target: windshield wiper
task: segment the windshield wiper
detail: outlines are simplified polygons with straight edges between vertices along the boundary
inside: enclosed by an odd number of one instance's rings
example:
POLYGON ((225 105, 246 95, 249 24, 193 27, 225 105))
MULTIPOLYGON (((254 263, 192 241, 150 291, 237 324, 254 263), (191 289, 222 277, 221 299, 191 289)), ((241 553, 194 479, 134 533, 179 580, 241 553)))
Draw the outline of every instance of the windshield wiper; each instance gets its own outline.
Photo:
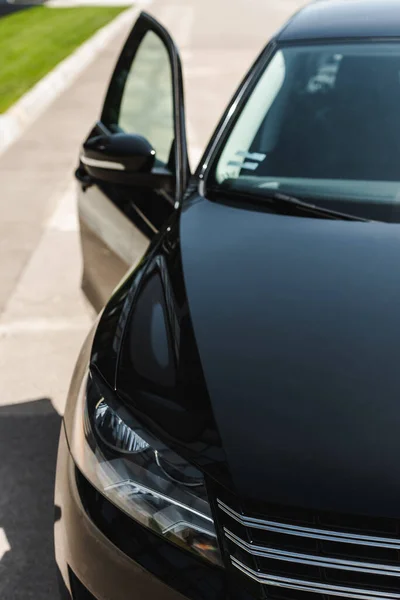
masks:
POLYGON ((266 194, 264 189, 262 197, 257 195, 257 197, 264 198, 275 203, 280 204, 288 205, 323 216, 330 217, 333 219, 338 219, 342 220, 355 221, 369 222, 369 220, 364 218, 333 210, 310 203, 300 199, 294 196, 285 194, 280 192, 275 192, 269 189, 266 194))
POLYGON ((228 185, 225 187, 218 187, 214 186, 209 189, 210 191, 224 196, 228 199, 230 195, 261 204, 265 203, 291 207, 324 218, 351 221, 371 222, 365 218, 329 209, 303 200, 295 196, 268 189, 235 189, 228 185))

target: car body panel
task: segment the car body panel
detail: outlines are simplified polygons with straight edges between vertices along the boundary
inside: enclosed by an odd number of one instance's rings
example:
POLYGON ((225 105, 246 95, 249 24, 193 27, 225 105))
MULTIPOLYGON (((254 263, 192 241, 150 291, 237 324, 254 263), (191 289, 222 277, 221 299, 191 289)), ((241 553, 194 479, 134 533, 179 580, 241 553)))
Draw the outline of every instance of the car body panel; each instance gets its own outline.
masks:
MULTIPOLYGON (((135 534, 136 521, 127 528, 117 508, 103 498, 96 506, 84 504, 67 444, 74 424, 77 397, 89 365, 145 428, 203 472, 222 550, 227 549, 218 520, 217 497, 229 498, 238 511, 268 516, 267 506, 277 505, 301 520, 301 510, 326 514, 399 519, 400 483, 396 475, 400 419, 397 396, 400 383, 397 354, 400 321, 399 226, 376 222, 367 223, 278 214, 269 206, 252 206, 225 198, 224 204, 206 199, 207 176, 217 153, 276 45, 306 40, 380 36, 400 29, 389 13, 395 3, 385 0, 375 6, 372 0, 321 0, 298 14, 264 50, 244 80, 227 109, 189 185, 182 188, 164 221, 150 231, 132 193, 133 205, 118 204, 118 188, 91 184, 82 173, 81 218, 86 273, 90 261, 92 271, 83 282, 98 311, 131 260, 131 267, 103 309, 82 350, 73 376, 64 418, 66 437, 61 439, 56 494, 62 520, 56 527, 57 560, 66 583, 69 565, 96 598, 118 600, 138 584, 141 597, 172 597, 174 589, 192 598, 247 598, 255 596, 233 575, 228 553, 223 553, 226 569, 217 573, 213 590, 202 584, 212 579, 210 565, 181 567, 191 561, 187 556, 159 572, 158 556, 178 557, 177 549, 145 529, 135 534), (169 583, 166 588, 154 585, 150 574, 169 583), (114 193, 114 206, 98 214, 114 193), (356 7, 368 16, 357 20, 356 7), (119 589, 112 587, 123 574, 119 589)), ((183 109, 175 117, 183 119, 183 109)))
POLYGON ((141 259, 149 243, 165 221, 173 212, 176 201, 181 198, 186 187, 189 173, 185 128, 182 72, 179 54, 168 32, 151 16, 142 12, 136 22, 125 44, 112 76, 104 104, 101 120, 95 124, 84 143, 78 168, 75 173, 78 184, 78 214, 82 226, 80 230, 83 261, 83 272, 82 289, 97 312, 104 306, 112 291, 130 266, 141 259), (135 64, 135 59, 141 60, 139 51, 143 40, 150 31, 163 46, 171 69, 171 103, 173 107, 174 142, 171 149, 169 162, 163 170, 165 177, 159 177, 149 172, 149 178, 154 177, 154 186, 132 181, 119 182, 102 180, 96 170, 83 163, 85 148, 90 140, 116 133, 109 123, 116 119, 117 110, 115 104, 121 106, 125 86, 129 86, 129 75, 135 64))
MULTIPOLYGON (((164 598, 168 600, 179 600, 186 597, 202 600, 216 600, 225 594, 226 580, 224 571, 206 563, 182 549, 165 543, 163 539, 125 515, 108 500, 98 493, 76 468, 70 450, 76 418, 77 400, 90 362, 92 371, 102 378, 112 390, 116 385, 115 376, 124 343, 122 334, 138 299, 134 289, 140 296, 140 285, 152 260, 164 254, 161 238, 152 244, 141 265, 132 270, 117 289, 97 320, 83 345, 72 379, 63 421, 59 448, 55 497, 57 520, 55 524, 56 559, 65 585, 69 588, 69 581, 76 578, 99 600, 110 598, 118 600, 134 589, 140 598, 164 598), (101 578, 95 575, 98 568, 103 572, 101 578)), ((203 401, 200 411, 187 411, 186 421, 196 423, 196 433, 200 431, 205 420, 208 424, 208 434, 218 441, 218 435, 209 405, 203 401)), ((135 390, 129 389, 132 401, 122 392, 121 398, 149 429, 157 428, 157 421, 149 406, 142 411, 135 390)), ((177 430, 175 424, 175 430, 184 433, 183 440, 175 440, 184 453, 194 454, 184 429, 177 430)), ((185 351, 181 358, 188 370, 187 375, 192 376, 195 365, 189 365, 185 351)), ((171 442, 171 434, 167 426, 161 434, 162 438, 171 442)), ((210 464, 211 470, 219 463, 214 451, 210 464)), ((187 311, 181 311, 180 318, 184 321, 187 317, 187 311)), ((201 435, 197 435, 192 442, 201 443, 201 435)), ((191 330, 186 324, 185 333, 190 336, 191 330)), ((80 595, 73 595, 73 600, 82 600, 80 595)), ((176 409, 172 414, 178 426, 176 409)), ((182 286, 182 277, 175 282, 182 286)), ((185 302, 185 296, 181 294, 180 299, 185 302)), ((174 236, 177 229, 172 226, 174 236)))
POLYGON ((184 279, 196 340, 213 411, 236 491, 244 498, 351 513, 397 515, 400 498, 400 481, 392 475, 396 471, 400 420, 398 393, 400 374, 397 364, 400 322, 400 277, 398 267, 400 252, 400 234, 397 225, 323 220, 261 213, 196 199, 182 213, 180 231, 184 279))
POLYGON ((103 191, 98 186, 78 191, 79 224, 82 253, 84 260, 82 279, 82 289, 88 299, 98 313, 108 300, 116 286, 129 269, 143 256, 149 244, 149 239, 117 205, 110 201, 103 191))
MULTIPOLYGON (((184 600, 185 596, 168 585, 148 571, 140 563, 140 555, 144 558, 153 554, 147 551, 145 543, 138 555, 139 561, 133 560, 115 546, 93 521, 93 516, 89 514, 81 499, 74 464, 69 450, 64 428, 62 427, 59 445, 55 494, 56 513, 59 517, 55 523, 55 548, 57 563, 62 570, 61 574, 65 598, 69 598, 72 591, 74 600, 123 600, 127 598, 136 597, 145 600, 184 600)), ((158 557, 160 564, 165 561, 164 569, 170 567, 167 557, 158 557)), ((153 545, 153 553, 156 554, 155 539, 149 539, 146 544, 153 545)))
POLYGON ((392 476, 397 464, 399 418, 397 393, 400 383, 397 361, 400 291, 400 278, 394 275, 400 252, 400 236, 396 226, 284 216, 224 206, 194 196, 185 206, 178 223, 162 238, 146 261, 164 264, 163 288, 169 309, 166 317, 171 335, 171 346, 180 350, 174 354, 179 375, 172 383, 149 382, 145 385, 132 356, 132 343, 143 348, 145 334, 132 326, 131 316, 140 300, 141 289, 118 330, 126 329, 118 345, 117 391, 139 419, 176 450, 203 469, 213 479, 247 502, 268 502, 348 513, 397 516, 400 496, 400 483, 392 476), (175 249, 165 254, 166 244, 175 249))

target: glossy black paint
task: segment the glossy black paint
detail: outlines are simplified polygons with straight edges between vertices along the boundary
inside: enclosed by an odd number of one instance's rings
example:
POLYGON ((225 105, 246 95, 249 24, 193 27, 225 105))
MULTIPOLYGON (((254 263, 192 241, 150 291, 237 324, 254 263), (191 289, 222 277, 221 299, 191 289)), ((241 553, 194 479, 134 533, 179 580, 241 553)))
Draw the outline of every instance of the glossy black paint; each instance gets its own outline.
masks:
POLYGON ((211 476, 219 480, 227 478, 225 458, 216 426, 195 338, 182 269, 179 230, 180 221, 178 216, 168 224, 152 256, 149 260, 129 316, 123 327, 124 333, 120 348, 115 386, 122 400, 127 403, 138 418, 170 446, 206 471, 211 476), (164 323, 155 323, 153 311, 162 305, 164 323), (160 366, 159 353, 169 354, 160 366))
POLYGON ((184 277, 196 340, 214 413, 236 491, 241 498, 346 512, 386 516, 399 516, 400 482, 394 475, 397 468, 399 414, 397 397, 400 381, 397 365, 400 289, 398 266, 400 239, 398 227, 379 223, 369 224, 322 220, 257 213, 196 199, 182 212, 180 233, 184 277), (207 230, 207 245, 202 239, 207 230))
MULTIPOLYGON (((61 431, 57 467, 55 498, 61 516, 55 526, 55 546, 57 563, 60 570, 63 600, 123 600, 134 597, 142 599, 183 600, 184 596, 152 573, 147 563, 148 570, 125 553, 126 545, 122 544, 123 551, 113 543, 133 532, 128 529, 119 529, 122 519, 120 511, 115 514, 115 508, 107 502, 103 504, 92 502, 93 498, 89 491, 82 499, 83 489, 68 447, 64 426, 61 431), (113 541, 106 536, 108 528, 115 526, 113 541)), ((177 578, 183 566, 187 565, 187 556, 180 562, 171 553, 170 560, 170 579, 177 578)), ((142 535, 142 541, 149 547, 159 544, 157 536, 150 537, 145 541, 142 535)), ((140 548, 136 547, 138 559, 142 558, 146 562, 148 555, 145 547, 140 548)), ((165 563, 167 559, 161 555, 154 557, 154 563, 165 563)))
MULTIPOLYGON (((396 267, 400 250, 400 239, 397 226, 293 217, 223 206, 194 194, 154 241, 141 265, 127 277, 110 301, 99 320, 93 342, 86 345, 73 380, 65 418, 66 432, 70 431, 74 416, 74 399, 90 355, 92 365, 118 393, 121 400, 147 428, 204 471, 212 501, 217 496, 228 497, 230 504, 251 513, 266 513, 270 505, 300 516, 305 509, 359 516, 399 518, 400 485, 395 475, 400 444, 397 391, 400 383, 397 366, 400 290, 396 267), (147 315, 140 311, 140 324, 134 320, 135 312, 143 307, 162 302, 171 355, 166 374, 153 363, 158 349, 148 345, 147 315), (141 362, 133 347, 140 348, 146 363, 141 362), (159 285, 148 288, 159 277, 159 285), (151 372, 142 372, 145 363, 151 372)), ((86 510, 97 527, 135 561, 174 587, 174 573, 165 578, 157 572, 158 557, 136 552, 134 542, 128 547, 122 537, 127 525, 121 526, 119 512, 106 502, 97 514, 93 507, 86 510)), ((219 583, 217 596, 245 597, 246 590, 232 589, 235 579, 219 583)), ((189 597, 202 598, 202 586, 187 592, 189 597)), ((146 534, 153 548, 153 535, 140 529, 140 537, 146 534)))
MULTIPOLYGON (((309 39, 365 35, 385 17, 360 26, 356 35, 351 11, 356 4, 371 8, 374 2, 322 0, 299 14, 260 55, 228 107, 195 174, 186 186, 188 171, 184 171, 178 205, 164 214, 156 203, 157 231, 146 232, 151 243, 139 265, 132 269, 110 299, 83 349, 73 378, 64 419, 67 439, 73 425, 76 397, 84 373, 89 362, 144 426, 204 472, 213 509, 217 495, 228 499, 231 506, 255 515, 277 507, 281 513, 307 519, 308 512, 346 514, 361 521, 364 516, 400 519, 400 481, 396 474, 400 449, 398 399, 400 377, 397 365, 400 294, 400 235, 397 225, 323 220, 213 202, 207 195, 207 175, 220 147, 277 43, 303 38, 306 11, 310 16, 309 39), (319 29, 312 19, 319 13, 319 29)), ((205 598, 201 577, 208 578, 210 567, 196 560, 195 577, 186 555, 175 561, 176 570, 159 572, 160 557, 178 555, 154 535, 127 519, 96 492, 79 487, 79 476, 65 475, 59 468, 58 489, 65 505, 61 521, 64 531, 59 562, 81 570, 80 576, 90 588, 117 600, 130 588, 130 573, 140 587, 140 597, 205 598), (91 528, 88 539, 79 528, 87 517, 91 528), (97 554, 87 552, 86 543, 95 537, 97 554), (169 584, 154 593, 157 577, 169 584), (112 578, 119 586, 114 596, 109 584, 112 578), (145 555, 136 540, 142 540, 150 552, 145 555), (129 564, 122 577, 120 570, 129 557, 129 564), (102 569, 101 581, 97 582, 95 573, 102 569), (129 529, 132 540, 123 538, 129 529)), ((226 561, 226 577, 221 570, 210 598, 244 598, 261 593, 257 587, 247 592, 231 572, 226 561)), ((103 187, 104 194, 113 200, 139 229, 138 212, 127 207, 121 188, 103 187)), ((65 442, 58 461, 75 470, 65 442)), ((183 117, 183 94, 178 93, 178 123, 183 117)), ((386 18, 392 2, 378 4, 386 18)))
MULTIPOLYGON (((400 383, 397 365, 400 287, 397 265, 400 252, 400 237, 396 226, 292 217, 225 206, 194 196, 185 206, 178 223, 169 225, 142 268, 145 273, 131 309, 124 311, 118 324, 111 327, 106 312, 95 339, 92 362, 111 379, 118 361, 116 388, 121 397, 146 426, 245 502, 268 502, 333 511, 393 517, 399 517, 400 481, 393 475, 397 465, 399 417, 397 395, 400 383), (160 276, 171 352, 171 376, 152 368, 151 379, 135 361, 139 356, 132 352, 132 344, 138 347, 151 365, 146 318, 141 319, 142 327, 131 325, 147 280, 160 276), (115 349, 103 357, 98 349, 115 349)), ((111 304, 113 312, 118 302, 118 293, 111 304)), ((147 307, 154 297, 144 299, 147 307)))
POLYGON ((110 180, 110 176, 114 175, 116 183, 126 183, 126 175, 133 173, 148 173, 153 169, 155 161, 155 151, 151 144, 142 136, 123 133, 119 132, 108 135, 102 135, 90 138, 83 146, 83 159, 90 163, 85 165, 85 170, 95 178, 110 180), (95 166, 98 161, 113 164, 115 163, 117 168, 113 169, 107 165, 102 168, 96 168, 92 171, 93 158, 95 166))
MULTIPOLYGON (((218 478, 218 465, 225 463, 197 355, 194 361, 192 352, 196 352, 180 267, 178 221, 175 217, 166 227, 165 232, 155 238, 142 264, 133 271, 120 286, 108 303, 83 348, 73 377, 64 418, 66 438, 70 440, 75 416, 75 404, 83 374, 88 364, 101 375, 112 389, 116 386, 116 373, 124 375, 124 366, 132 368, 125 360, 124 347, 130 344, 124 337, 147 283, 159 272, 159 265, 164 263, 163 286, 170 298, 169 317, 175 317, 178 336, 175 341, 182 346, 176 357, 181 383, 177 388, 177 396, 169 394, 170 404, 155 404, 155 410, 143 410, 142 400, 148 405, 149 400, 162 400, 163 389, 154 385, 155 393, 136 394, 128 381, 128 389, 118 385, 122 402, 126 402, 133 414, 173 447, 180 448, 184 454, 197 457, 203 466, 207 462, 210 471, 218 478), (183 404, 181 385, 186 385, 193 394, 192 403, 197 402, 197 408, 183 404), (174 280, 174 290, 169 281, 169 268, 174 280), (164 416, 168 422, 162 428, 164 416)), ((227 589, 225 572, 167 543, 161 538, 131 520, 96 491, 79 472, 62 476, 60 466, 57 484, 59 502, 73 503, 74 511, 84 511, 99 532, 131 559, 133 574, 138 565, 166 584, 171 599, 176 592, 198 600, 209 600, 225 597, 227 589), (80 500, 69 488, 76 486, 80 500)), ((85 537, 81 533, 79 520, 71 520, 64 508, 61 524, 70 540, 74 539, 74 551, 63 558, 82 582, 94 592, 103 590, 92 578, 84 576, 85 569, 96 569, 96 560, 85 551, 85 537)), ((58 462, 67 462, 69 471, 73 468, 73 462, 68 450, 63 446, 58 462)), ((118 584, 118 594, 129 589, 114 566, 114 576, 118 584)), ((141 598, 152 597, 151 585, 142 594, 141 598)), ((160 596, 167 599, 161 589, 160 596)))
POLYGON ((311 3, 301 10, 286 24, 278 35, 278 39, 285 42, 321 39, 366 38, 398 38, 400 30, 400 15, 399 4, 397 0, 318 0, 311 3))
POLYGON ((171 588, 195 600, 210 600, 222 598, 225 587, 225 572, 221 569, 206 565, 202 560, 198 560, 189 553, 171 544, 166 544, 163 539, 134 521, 111 503, 103 496, 77 471, 76 476, 78 489, 85 510, 91 519, 105 536, 128 556, 171 588))
POLYGON ((104 169, 88 168, 81 161, 75 175, 81 185, 81 191, 78 198, 84 268, 82 287, 97 312, 103 307, 124 272, 141 257, 146 248, 146 241, 150 241, 173 211, 175 203, 180 203, 190 175, 186 141, 182 68, 178 51, 168 32, 155 19, 142 11, 126 42, 111 78, 101 118, 90 132, 84 144, 83 154, 93 143, 93 139, 112 136, 115 130, 126 80, 140 44, 147 32, 153 31, 165 45, 170 61, 173 87, 174 141, 167 165, 156 164, 149 173, 125 173, 123 182, 119 172, 107 171, 107 181, 104 181, 104 169), (121 235, 122 241, 127 241, 121 253, 119 240, 104 234, 104 223, 111 219, 118 220, 120 226, 119 211, 128 220, 121 235), (99 265, 106 257, 110 265, 107 275, 98 273, 99 265))

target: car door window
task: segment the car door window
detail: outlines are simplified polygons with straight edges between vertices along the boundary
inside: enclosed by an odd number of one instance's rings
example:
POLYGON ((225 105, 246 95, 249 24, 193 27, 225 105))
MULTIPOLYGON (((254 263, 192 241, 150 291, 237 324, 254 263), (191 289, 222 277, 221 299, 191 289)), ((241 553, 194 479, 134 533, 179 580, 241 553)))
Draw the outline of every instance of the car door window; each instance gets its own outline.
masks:
POLYGON ((109 84, 101 114, 82 145, 76 177, 80 183, 79 198, 79 216, 81 228, 84 269, 83 286, 88 297, 96 309, 100 310, 126 270, 139 261, 150 241, 165 225, 180 205, 190 176, 185 127, 183 78, 179 51, 167 30, 150 15, 141 12, 122 49, 109 84), (147 145, 137 136, 146 137, 147 145), (141 152, 146 160, 140 162, 141 152))
POLYGON ((133 63, 127 75, 118 117, 118 127, 126 133, 140 134, 150 141, 156 151, 156 158, 164 163, 168 162, 174 135, 173 108, 173 91, 170 61, 167 50, 160 38, 152 31, 148 31, 145 36, 138 50, 133 63))
POLYGON ((113 76, 106 99, 101 120, 104 125, 112 132, 121 132, 129 134, 138 134, 146 138, 155 150, 158 167, 170 164, 170 157, 174 142, 176 125, 174 121, 174 79, 171 66, 171 56, 165 41, 157 32, 149 29, 141 34, 139 22, 139 35, 134 44, 129 41, 122 53, 113 76))

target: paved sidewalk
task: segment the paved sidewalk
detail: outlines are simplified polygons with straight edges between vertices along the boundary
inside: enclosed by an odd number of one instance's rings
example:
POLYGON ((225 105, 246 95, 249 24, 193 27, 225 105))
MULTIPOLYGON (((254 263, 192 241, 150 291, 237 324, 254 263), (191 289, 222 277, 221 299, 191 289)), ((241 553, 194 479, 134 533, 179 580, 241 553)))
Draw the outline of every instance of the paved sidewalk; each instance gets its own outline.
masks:
POLYGON ((72 176, 80 143, 99 114, 105 87, 125 36, 102 52, 86 71, 0 158, 0 367, 0 480, 2 492, 0 499, 0 600, 54 600, 58 595, 53 544, 53 497, 55 464, 60 418, 72 369, 81 344, 92 321, 92 315, 79 290, 81 268, 72 176))
POLYGON ((73 363, 91 319, 79 289, 80 261, 74 200, 71 188, 73 171, 77 163, 77 154, 84 137, 99 115, 106 85, 129 28, 117 41, 104 50, 77 81, 51 105, 47 111, 0 157, 0 275, 2 283, 0 287, 0 368, 2 387, 0 404, 22 402, 36 396, 50 396, 57 407, 61 411, 73 363), (56 209, 64 211, 58 218, 50 219, 56 209))

